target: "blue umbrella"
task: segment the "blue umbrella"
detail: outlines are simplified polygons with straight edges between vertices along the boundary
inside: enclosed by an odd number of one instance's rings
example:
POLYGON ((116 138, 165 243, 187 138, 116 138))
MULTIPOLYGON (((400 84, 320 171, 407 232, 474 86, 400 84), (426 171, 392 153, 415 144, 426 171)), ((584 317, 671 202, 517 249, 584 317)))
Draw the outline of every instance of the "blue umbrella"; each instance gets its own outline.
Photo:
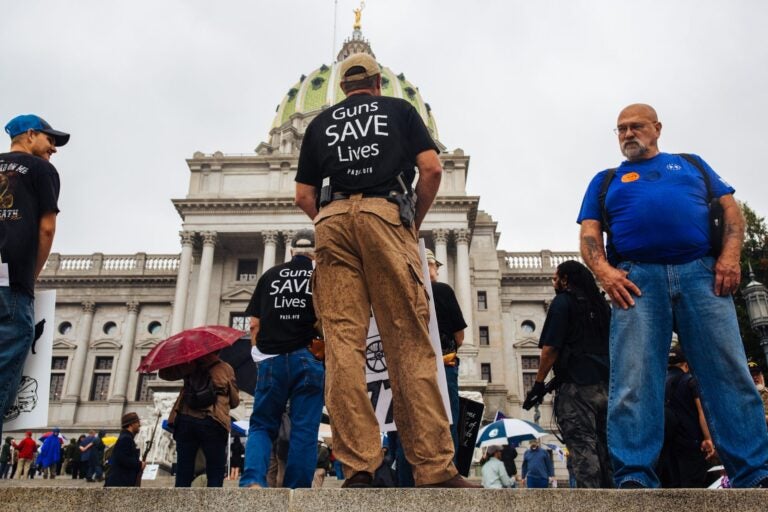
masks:
POLYGON ((506 418, 489 424, 482 428, 478 434, 476 445, 478 447, 493 445, 500 445, 518 443, 522 441, 537 439, 549 434, 549 433, 536 424, 528 421, 511 418, 506 418))

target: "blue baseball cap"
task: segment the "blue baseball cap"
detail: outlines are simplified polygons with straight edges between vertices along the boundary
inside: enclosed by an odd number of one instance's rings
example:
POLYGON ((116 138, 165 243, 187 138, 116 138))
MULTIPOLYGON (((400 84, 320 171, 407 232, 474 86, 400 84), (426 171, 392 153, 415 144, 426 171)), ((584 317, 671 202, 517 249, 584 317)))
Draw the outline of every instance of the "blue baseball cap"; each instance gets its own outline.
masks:
POLYGON ((29 130, 33 130, 51 135, 54 139, 57 147, 64 146, 69 140, 70 134, 59 131, 53 129, 50 124, 40 117, 32 114, 20 115, 14 118, 6 124, 5 129, 6 133, 12 138, 29 130))

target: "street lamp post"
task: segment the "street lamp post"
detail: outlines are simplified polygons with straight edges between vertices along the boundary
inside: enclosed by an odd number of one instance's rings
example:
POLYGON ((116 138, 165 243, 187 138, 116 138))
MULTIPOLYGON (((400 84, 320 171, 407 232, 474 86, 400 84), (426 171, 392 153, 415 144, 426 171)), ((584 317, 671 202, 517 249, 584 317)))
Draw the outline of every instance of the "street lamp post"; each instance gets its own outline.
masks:
POLYGON ((750 324, 753 330, 757 332, 760 338, 760 345, 768 361, 768 290, 765 285, 757 281, 750 265, 750 280, 743 290, 743 295, 746 301, 747 310, 750 320, 750 324))

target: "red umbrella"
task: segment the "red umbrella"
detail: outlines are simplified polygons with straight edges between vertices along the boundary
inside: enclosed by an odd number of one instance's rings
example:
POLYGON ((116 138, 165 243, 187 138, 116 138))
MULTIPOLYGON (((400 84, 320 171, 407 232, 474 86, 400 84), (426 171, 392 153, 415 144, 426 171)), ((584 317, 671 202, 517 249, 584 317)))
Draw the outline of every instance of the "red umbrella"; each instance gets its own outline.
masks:
POLYGON ((198 358, 231 345, 238 339, 243 336, 243 331, 223 326, 206 326, 185 330, 157 344, 143 359, 137 370, 142 373, 150 373, 160 369, 190 362, 198 358))

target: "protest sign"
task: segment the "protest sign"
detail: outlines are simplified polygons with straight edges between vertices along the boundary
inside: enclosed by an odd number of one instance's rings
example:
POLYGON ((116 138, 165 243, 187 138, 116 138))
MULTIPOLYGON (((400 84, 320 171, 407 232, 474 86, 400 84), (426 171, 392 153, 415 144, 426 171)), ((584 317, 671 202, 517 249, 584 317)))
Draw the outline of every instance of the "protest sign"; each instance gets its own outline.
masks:
POLYGON ((36 292, 34 305, 35 313, 35 321, 34 340, 26 360, 14 403, 4 416, 3 431, 23 430, 46 427, 48 423, 49 396, 56 293, 54 290, 36 292))
MULTIPOLYGON (((372 316, 366 341, 366 380, 368 388, 368 392, 382 432, 397 430, 393 416, 392 399, 392 393, 382 342, 374 317, 372 316)), ((435 359, 436 365, 435 369, 439 388, 443 399, 443 403, 447 418, 451 422, 450 406, 444 369, 442 362, 442 354, 432 292, 431 284, 426 257, 424 242, 422 238, 419 242, 419 249, 425 286, 430 297, 429 305, 430 311, 429 333, 433 349, 437 355, 435 359)))
POLYGON ((469 472, 474 452, 481 421, 483 416, 484 404, 464 397, 460 397, 460 410, 458 428, 459 443, 456 464, 459 473, 465 476, 469 476, 469 472))

